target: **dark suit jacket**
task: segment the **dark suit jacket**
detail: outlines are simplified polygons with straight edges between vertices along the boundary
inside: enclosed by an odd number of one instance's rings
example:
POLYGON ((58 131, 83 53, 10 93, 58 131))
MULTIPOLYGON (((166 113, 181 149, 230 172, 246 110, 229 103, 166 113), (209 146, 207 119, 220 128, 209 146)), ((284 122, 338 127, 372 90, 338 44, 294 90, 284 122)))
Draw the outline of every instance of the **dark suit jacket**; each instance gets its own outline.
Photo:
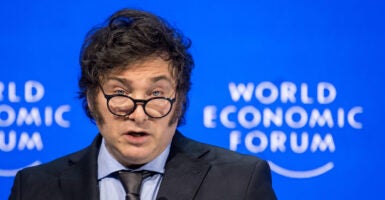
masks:
MULTIPOLYGON (((165 167, 165 173, 158 194, 158 200, 188 200, 192 199, 199 200, 239 200, 243 199, 264 200, 271 200, 276 198, 272 187, 270 169, 266 162, 253 156, 244 156, 231 151, 215 147, 197 142, 184 137, 177 131, 173 139, 171 147, 170 154, 165 167)), ((78 200, 99 199, 99 190, 97 178, 97 157, 102 138, 99 134, 90 146, 80 151, 58 159, 49 163, 19 171, 15 178, 10 198, 12 200, 78 200)))

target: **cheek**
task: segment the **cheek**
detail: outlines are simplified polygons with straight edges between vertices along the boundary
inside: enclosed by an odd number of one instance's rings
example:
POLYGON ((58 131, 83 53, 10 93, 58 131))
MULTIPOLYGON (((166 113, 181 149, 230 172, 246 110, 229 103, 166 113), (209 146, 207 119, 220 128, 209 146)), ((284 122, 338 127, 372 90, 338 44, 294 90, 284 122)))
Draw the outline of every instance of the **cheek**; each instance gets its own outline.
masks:
POLYGON ((160 132, 160 136, 164 143, 170 143, 175 133, 177 122, 171 123, 172 120, 171 115, 169 118, 162 122, 162 126, 161 130, 163 130, 161 134, 160 132), (170 123, 168 123, 169 121, 170 123))
POLYGON ((111 120, 108 116, 104 116, 103 119, 104 120, 103 123, 97 123, 97 126, 99 131, 102 135, 110 144, 114 144, 121 143, 119 136, 120 130, 118 127, 121 125, 114 121, 116 120, 111 120))

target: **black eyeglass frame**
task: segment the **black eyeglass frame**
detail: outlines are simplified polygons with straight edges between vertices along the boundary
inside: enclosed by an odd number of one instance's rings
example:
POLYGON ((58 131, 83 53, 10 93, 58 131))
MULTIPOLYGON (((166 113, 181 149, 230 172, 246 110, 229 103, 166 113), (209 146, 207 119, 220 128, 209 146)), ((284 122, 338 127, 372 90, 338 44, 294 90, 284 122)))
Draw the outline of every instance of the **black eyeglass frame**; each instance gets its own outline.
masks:
POLYGON ((159 119, 164 117, 168 115, 171 111, 176 100, 176 97, 172 98, 162 97, 153 97, 146 100, 142 99, 135 99, 129 96, 121 94, 115 94, 109 95, 105 93, 101 85, 99 85, 103 94, 107 101, 106 103, 108 109, 113 115, 121 117, 125 117, 131 114, 136 110, 138 103, 143 106, 143 110, 148 117, 155 119, 159 119), (154 117, 147 113, 146 108, 147 103, 152 100, 154 100, 155 99, 162 99, 166 100, 170 102, 170 107, 168 112, 162 116, 158 117, 154 117), (114 97, 124 97, 129 99, 134 103, 134 107, 131 110, 131 111, 123 115, 120 115, 113 112, 110 107, 109 104, 110 100, 114 97))

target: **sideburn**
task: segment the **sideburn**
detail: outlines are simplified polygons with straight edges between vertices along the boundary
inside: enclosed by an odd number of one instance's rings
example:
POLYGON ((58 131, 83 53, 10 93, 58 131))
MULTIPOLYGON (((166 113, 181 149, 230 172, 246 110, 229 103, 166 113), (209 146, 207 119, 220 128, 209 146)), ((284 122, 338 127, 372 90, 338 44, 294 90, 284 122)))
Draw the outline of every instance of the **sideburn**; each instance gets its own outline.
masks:
POLYGON ((88 92, 87 95, 87 101, 88 107, 90 111, 90 113, 92 117, 95 121, 96 123, 100 125, 104 124, 104 120, 100 112, 96 109, 98 105, 98 102, 96 101, 99 90, 95 88, 94 90, 88 92))
POLYGON ((172 117, 171 117, 168 125, 170 126, 174 124, 174 123, 178 123, 178 120, 180 120, 182 113, 183 107, 183 103, 185 100, 185 98, 179 98, 179 94, 177 97, 177 101, 175 107, 172 117))

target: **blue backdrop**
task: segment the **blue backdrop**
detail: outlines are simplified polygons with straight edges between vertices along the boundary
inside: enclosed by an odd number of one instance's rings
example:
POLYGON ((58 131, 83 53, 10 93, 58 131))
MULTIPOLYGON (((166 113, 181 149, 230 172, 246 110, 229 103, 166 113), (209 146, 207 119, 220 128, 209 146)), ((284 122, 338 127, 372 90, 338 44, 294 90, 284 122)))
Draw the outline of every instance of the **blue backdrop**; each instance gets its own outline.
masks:
POLYGON ((191 50, 196 62, 186 126, 179 128, 189 137, 268 160, 272 169, 273 185, 279 199, 297 200, 304 199, 385 199, 383 190, 385 177, 384 145, 385 135, 383 131, 385 108, 385 78, 385 4, 381 1, 366 0, 314 1, 232 1, 202 0, 181 2, 175 0, 153 1, 122 1, 93 0, 56 2, 52 1, 24 1, 17 0, 0 2, 0 59, 0 199, 7 199, 14 175, 19 168, 46 162, 84 147, 89 144, 97 132, 95 126, 86 118, 76 97, 79 72, 78 57, 81 44, 87 31, 95 25, 103 21, 116 10, 125 7, 141 8, 162 16, 192 39, 193 45, 191 50))

